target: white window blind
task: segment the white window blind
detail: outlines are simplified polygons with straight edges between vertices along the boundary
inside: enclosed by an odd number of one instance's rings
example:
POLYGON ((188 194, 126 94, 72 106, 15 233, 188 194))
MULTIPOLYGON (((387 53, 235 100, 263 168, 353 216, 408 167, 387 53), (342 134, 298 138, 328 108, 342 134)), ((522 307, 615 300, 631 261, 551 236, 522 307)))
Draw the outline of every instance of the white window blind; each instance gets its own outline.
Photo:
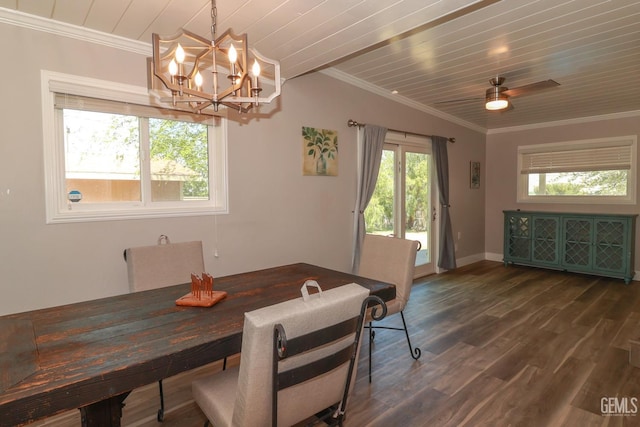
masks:
POLYGON ((579 148, 561 151, 551 151, 522 153, 522 161, 521 174, 572 172, 616 170, 627 170, 631 169, 632 161, 632 147, 629 143, 604 147, 579 148))
POLYGON ((198 123, 219 125, 220 121, 220 117, 215 117, 204 115, 199 115, 187 112, 165 109, 159 107, 130 103, 126 103, 108 100, 61 93, 55 93, 54 105, 56 109, 68 109, 99 112, 115 114, 129 115, 143 117, 192 122, 198 123))

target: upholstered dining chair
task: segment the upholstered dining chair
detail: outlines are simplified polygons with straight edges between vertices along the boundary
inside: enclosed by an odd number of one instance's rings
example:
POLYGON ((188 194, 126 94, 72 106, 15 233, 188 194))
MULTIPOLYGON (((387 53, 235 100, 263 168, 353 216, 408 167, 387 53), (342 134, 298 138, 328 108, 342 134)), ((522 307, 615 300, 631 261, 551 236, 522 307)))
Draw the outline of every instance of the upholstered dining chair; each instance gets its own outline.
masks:
POLYGON ((421 356, 421 349, 412 346, 403 311, 409 300, 412 287, 416 256, 420 242, 410 240, 378 235, 365 234, 360 260, 358 275, 394 284, 396 288, 396 299, 387 302, 387 316, 399 313, 402 320, 402 327, 382 326, 374 325, 369 318, 366 327, 369 331, 369 382, 371 382, 372 352, 372 346, 375 335, 375 329, 403 330, 405 333, 411 357, 416 360, 421 356))
MULTIPOLYGON (((205 270, 202 245, 202 241, 194 241, 174 243, 170 243, 168 237, 161 235, 157 245, 130 248, 125 249, 124 256, 127 263, 129 285, 132 292, 147 290, 190 282, 192 273, 201 275, 205 270)), ((157 421, 162 422, 164 418, 164 396, 162 380, 158 382, 160 397, 160 408, 157 414, 157 421)))
POLYGON ((368 303, 372 298, 384 306, 379 297, 369 297, 369 290, 354 283, 310 295, 304 293, 310 281, 303 286, 303 297, 287 301, 245 313, 240 364, 233 368, 195 380, 192 384, 193 397, 214 427, 237 426, 290 426, 320 413, 326 414, 325 423, 341 425, 346 407, 348 394, 354 384, 360 338, 368 303))

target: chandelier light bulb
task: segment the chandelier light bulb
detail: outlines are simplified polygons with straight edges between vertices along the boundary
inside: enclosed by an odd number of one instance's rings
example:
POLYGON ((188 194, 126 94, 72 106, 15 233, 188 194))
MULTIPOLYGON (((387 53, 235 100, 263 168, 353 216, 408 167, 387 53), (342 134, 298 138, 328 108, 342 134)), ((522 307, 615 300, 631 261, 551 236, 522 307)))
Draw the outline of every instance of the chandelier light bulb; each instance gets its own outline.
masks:
POLYGON ((237 52, 232 43, 228 51, 228 56, 231 64, 235 64, 237 60, 237 52))
POLYGON ((178 66, 175 60, 173 58, 169 64, 169 72, 172 77, 176 75, 178 71, 178 66))
POLYGON ((261 71, 259 63, 258 64, 257 60, 254 60, 254 63, 252 67, 252 73, 255 78, 259 77, 261 71))
POLYGON ((203 78, 200 72, 198 70, 194 78, 194 81, 196 86, 199 90, 202 86, 203 82, 203 78))
POLYGON ((185 52, 181 45, 182 44, 178 44, 175 55, 176 62, 180 64, 181 64, 184 62, 185 58, 185 52))

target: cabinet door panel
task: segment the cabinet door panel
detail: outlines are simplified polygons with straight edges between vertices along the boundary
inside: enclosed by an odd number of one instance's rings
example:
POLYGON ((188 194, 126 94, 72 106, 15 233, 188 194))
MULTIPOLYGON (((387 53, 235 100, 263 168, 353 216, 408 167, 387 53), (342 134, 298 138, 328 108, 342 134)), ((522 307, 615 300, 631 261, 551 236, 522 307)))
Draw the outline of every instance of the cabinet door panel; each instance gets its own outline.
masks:
POLYGON ((593 226, 592 220, 580 218, 565 218, 563 226, 564 236, 563 265, 580 269, 589 269, 591 266, 591 237, 593 226))
POLYGON ((594 268, 598 270, 624 273, 626 268, 626 239, 628 234, 625 222, 615 219, 600 219, 594 221, 595 233, 595 239, 594 268))
POLYGON ((508 230, 507 234, 508 238, 506 246, 506 254, 510 259, 527 260, 531 260, 531 218, 527 215, 512 215, 507 218, 507 224, 508 230))
POLYGON ((546 264, 555 265, 559 263, 558 237, 559 231, 559 221, 557 217, 534 216, 532 218, 533 223, 532 254, 532 260, 546 264))

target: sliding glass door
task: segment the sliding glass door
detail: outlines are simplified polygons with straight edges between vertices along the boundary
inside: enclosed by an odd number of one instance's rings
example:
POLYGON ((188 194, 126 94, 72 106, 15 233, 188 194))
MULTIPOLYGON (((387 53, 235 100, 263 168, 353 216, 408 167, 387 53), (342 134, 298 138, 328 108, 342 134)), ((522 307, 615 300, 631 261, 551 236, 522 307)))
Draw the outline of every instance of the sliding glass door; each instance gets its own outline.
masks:
POLYGON ((430 146, 424 141, 420 144, 408 144, 404 142, 394 141, 392 137, 388 137, 383 152, 381 164, 375 191, 365 213, 367 233, 389 235, 420 241, 420 249, 417 255, 415 277, 433 273, 434 269, 432 260, 434 251, 433 221, 435 217, 435 204, 433 200, 433 167, 430 146))

